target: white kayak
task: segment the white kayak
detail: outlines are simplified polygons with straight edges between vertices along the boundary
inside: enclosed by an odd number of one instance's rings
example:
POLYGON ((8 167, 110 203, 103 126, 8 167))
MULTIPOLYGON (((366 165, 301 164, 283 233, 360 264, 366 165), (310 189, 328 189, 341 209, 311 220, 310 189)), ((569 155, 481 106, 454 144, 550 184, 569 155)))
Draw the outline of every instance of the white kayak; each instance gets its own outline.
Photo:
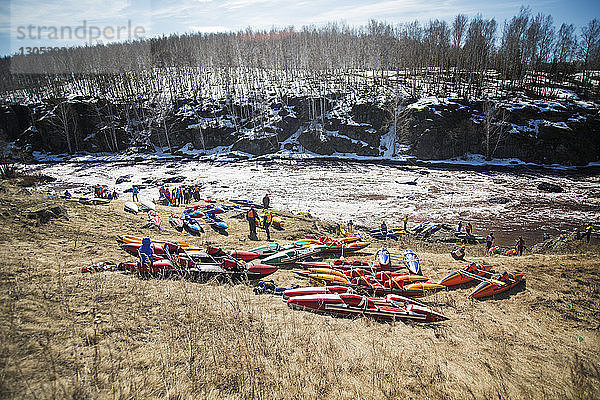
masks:
POLYGON ((140 208, 142 211, 155 210, 156 208, 155 204, 151 201, 147 200, 143 200, 141 201, 140 202, 140 208))
POLYGON ((124 210, 131 213, 136 214, 139 212, 139 208, 138 208, 137 204, 136 204, 132 202, 126 202, 124 205, 124 210))

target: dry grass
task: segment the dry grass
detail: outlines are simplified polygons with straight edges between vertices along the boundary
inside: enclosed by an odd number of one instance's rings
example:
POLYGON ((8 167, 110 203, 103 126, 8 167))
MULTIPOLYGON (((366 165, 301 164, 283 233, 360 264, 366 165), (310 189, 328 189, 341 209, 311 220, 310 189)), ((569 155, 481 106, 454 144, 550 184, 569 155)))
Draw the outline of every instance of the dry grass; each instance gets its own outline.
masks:
MULTIPOLYGON (((116 272, 82 275, 80 266, 104 260, 127 259, 114 243, 116 233, 149 234, 143 217, 122 213, 122 203, 94 207, 65 202, 70 220, 55 220, 41 226, 29 226, 22 212, 45 199, 39 195, 17 197, 13 191, 0 195, 0 286, 0 395, 5 398, 187 398, 386 399, 409 398, 453 399, 560 398, 599 398, 600 388, 600 259, 596 248, 582 254, 546 255, 486 259, 500 269, 519 270, 527 273, 527 288, 503 298, 481 302, 466 299, 467 289, 443 292, 425 300, 452 320, 434 325, 379 324, 365 319, 340 319, 291 310, 277 296, 254 296, 250 287, 194 283, 172 280, 146 280, 116 272)), ((460 265, 448 256, 449 246, 406 241, 389 243, 398 249, 410 244, 420 255, 425 271, 436 279, 460 265)), ((209 231, 203 239, 189 239, 196 244, 216 243, 226 248, 250 249, 255 243, 246 240, 247 228, 242 219, 230 219, 232 233, 228 238, 209 231)), ((316 234, 325 225, 311 219, 286 217, 287 230, 273 232, 274 239, 286 241, 309 232, 316 234)), ((275 273, 274 280, 284 286, 302 282, 285 270, 275 273)), ((475 261, 484 261, 478 250, 469 251, 475 261)), ((165 231, 158 236, 175 239, 181 236, 165 231)))

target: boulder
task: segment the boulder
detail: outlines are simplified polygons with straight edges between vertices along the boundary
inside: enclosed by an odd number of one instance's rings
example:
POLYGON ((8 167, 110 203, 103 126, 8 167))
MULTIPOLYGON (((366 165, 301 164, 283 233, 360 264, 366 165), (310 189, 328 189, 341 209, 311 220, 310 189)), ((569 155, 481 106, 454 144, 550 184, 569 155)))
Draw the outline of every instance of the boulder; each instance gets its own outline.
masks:
POLYGON ((553 193, 561 193, 565 190, 563 188, 555 184, 550 183, 546 182, 543 182, 538 184, 537 189, 543 191, 553 193))

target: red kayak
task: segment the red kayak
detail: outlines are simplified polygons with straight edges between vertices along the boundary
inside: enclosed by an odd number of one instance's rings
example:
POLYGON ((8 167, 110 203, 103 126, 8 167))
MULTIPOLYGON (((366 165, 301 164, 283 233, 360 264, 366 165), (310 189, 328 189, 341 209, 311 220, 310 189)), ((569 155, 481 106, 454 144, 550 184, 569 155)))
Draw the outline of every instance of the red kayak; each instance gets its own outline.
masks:
POLYGON ((262 279, 278 270, 278 267, 264 264, 246 264, 242 262, 234 262, 233 264, 225 262, 209 264, 201 263, 191 264, 183 263, 178 267, 173 264, 170 260, 164 259, 159 259, 150 264, 142 264, 138 262, 129 262, 121 263, 120 267, 133 272, 146 273, 146 274, 167 276, 176 274, 180 274, 184 277, 190 280, 206 282, 211 279, 217 279, 223 281, 250 281, 262 279))
MULTIPOLYGON (((139 243, 124 243, 119 245, 123 250, 132 255, 137 257, 139 248, 142 246, 141 242, 139 243)), ((165 254, 165 250, 163 246, 152 242, 153 252, 154 254, 163 255, 165 254)), ((170 253, 176 253, 180 251, 181 247, 173 243, 165 243, 168 247, 170 253)))
POLYGON ((439 284, 446 286, 454 286, 463 284, 471 282, 476 279, 471 275, 483 276, 490 276, 489 271, 491 271, 492 267, 491 265, 482 265, 471 263, 462 270, 452 272, 447 275, 441 280, 440 279, 439 284))
POLYGON ((259 257, 260 255, 254 252, 242 251, 234 250, 226 252, 220 248, 209 246, 207 249, 207 254, 216 257, 221 257, 230 256, 236 259, 247 261, 251 261, 259 257))
POLYGON ((388 297, 384 298, 374 298, 346 292, 347 293, 337 293, 317 294, 291 297, 287 301, 288 306, 295 308, 316 312, 324 313, 336 316, 347 317, 356 317, 363 316, 377 320, 389 322, 398 321, 429 322, 435 322, 447 320, 448 318, 423 306, 388 297))
POLYGON ((482 298, 492 296, 506 291, 516 286, 525 281, 524 275, 519 273, 514 274, 505 272, 495 276, 488 281, 481 282, 473 291, 469 296, 473 298, 482 298))
POLYGON ((321 294, 344 293, 348 292, 351 293, 355 293, 355 291, 350 288, 346 286, 319 286, 315 287, 305 287, 303 288, 289 289, 283 292, 283 298, 286 299, 293 297, 309 295, 321 294))

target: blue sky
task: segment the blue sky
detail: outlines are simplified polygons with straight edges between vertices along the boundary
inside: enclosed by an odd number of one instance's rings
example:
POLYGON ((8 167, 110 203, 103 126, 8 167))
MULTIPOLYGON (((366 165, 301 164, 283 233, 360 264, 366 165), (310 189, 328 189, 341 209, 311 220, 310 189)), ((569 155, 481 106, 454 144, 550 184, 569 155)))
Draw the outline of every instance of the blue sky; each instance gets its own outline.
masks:
POLYGON ((522 5, 529 6, 534 14, 541 12, 552 15, 557 28, 563 22, 576 24, 577 30, 593 18, 600 18, 600 1, 562 0, 508 1, 497 3, 493 1, 453 0, 438 1, 408 0, 333 0, 326 1, 310 0, 169 0, 165 1, 149 0, 48 0, 14 1, 0 0, 0 55, 10 54, 23 46, 65 46, 85 44, 93 35, 106 42, 114 41, 116 31, 122 39, 175 33, 227 31, 244 29, 248 27, 263 29, 293 25, 297 27, 312 24, 320 25, 329 22, 344 22, 351 25, 365 24, 372 18, 393 23, 399 23, 417 20, 424 22, 436 18, 450 21, 458 13, 474 16, 479 13, 488 18, 496 18, 500 26, 504 20, 517 14, 522 5), (85 39, 74 37, 77 26, 85 39), (138 35, 133 35, 136 27, 138 35))

